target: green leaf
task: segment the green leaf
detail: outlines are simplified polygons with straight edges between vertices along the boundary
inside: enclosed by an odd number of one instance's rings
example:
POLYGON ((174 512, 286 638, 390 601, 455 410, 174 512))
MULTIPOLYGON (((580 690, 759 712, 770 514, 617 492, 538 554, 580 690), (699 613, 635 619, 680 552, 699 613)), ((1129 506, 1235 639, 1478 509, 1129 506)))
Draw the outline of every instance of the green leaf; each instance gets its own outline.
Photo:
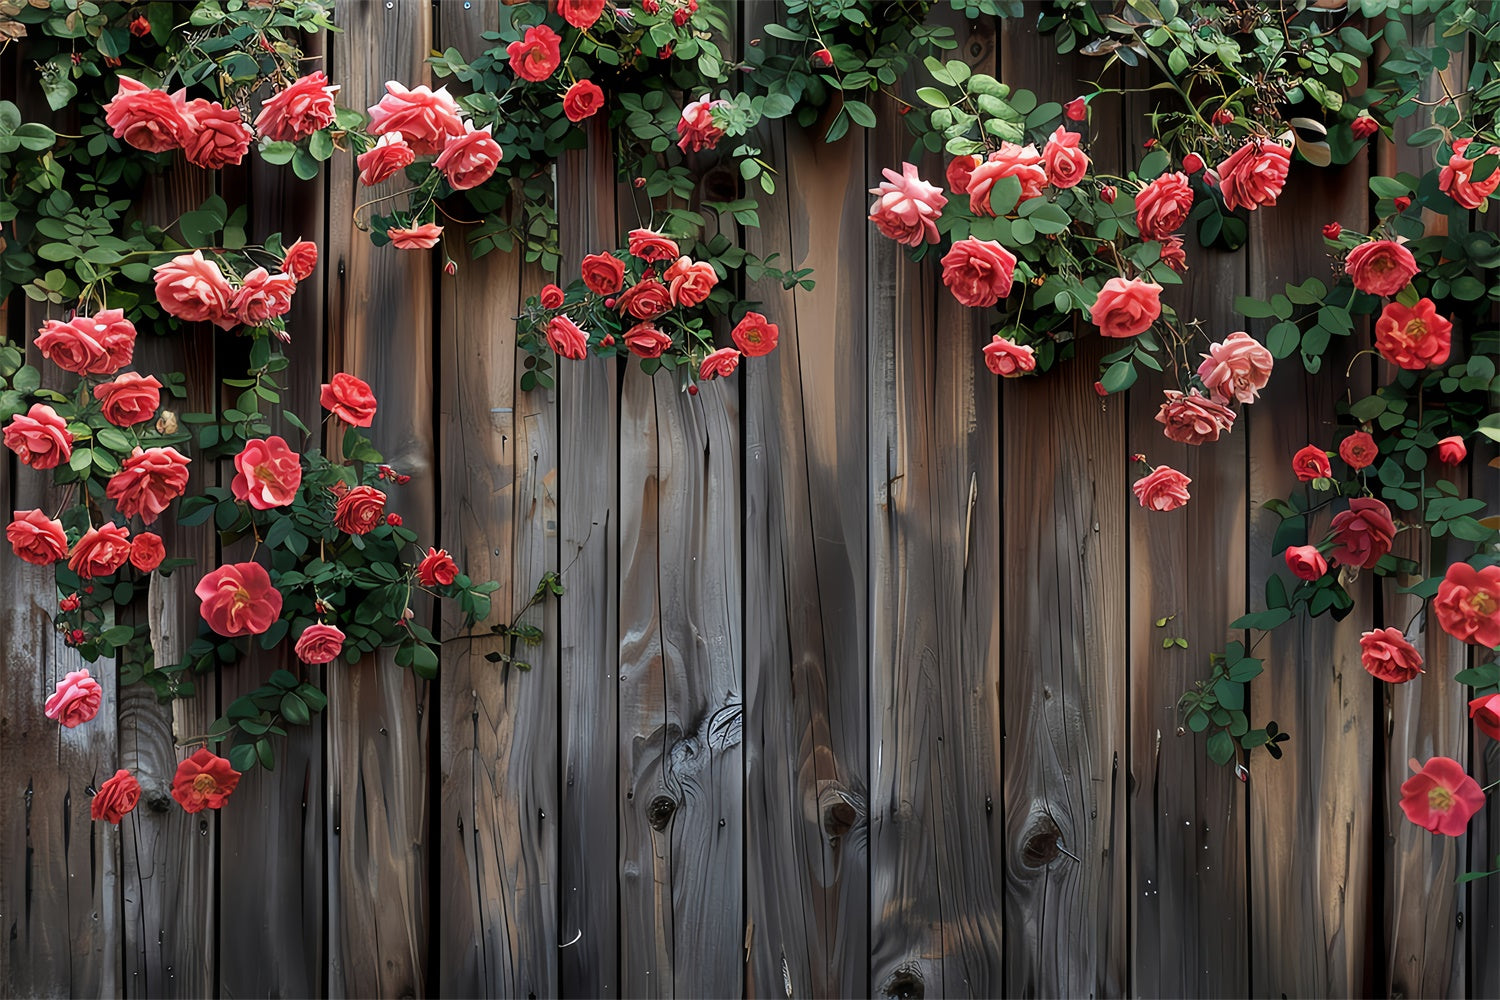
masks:
POLYGON ((1275 324, 1267 331, 1266 342, 1267 347, 1276 359, 1283 359, 1290 356, 1298 350, 1301 340, 1301 331, 1295 323, 1288 321, 1284 321, 1275 324))
POLYGON ((255 766, 257 755, 255 745, 248 744, 237 744, 229 749, 228 758, 232 767, 236 770, 242 772, 248 771, 255 766))
POLYGON ((1137 377, 1137 371, 1129 358, 1112 363, 1100 380, 1101 384, 1106 391, 1112 393, 1122 391, 1133 385, 1137 377))
POLYGON ((1208 755, 1216 764, 1225 765, 1234 757, 1235 747, 1233 739, 1226 731, 1220 731, 1211 735, 1207 740, 1206 747, 1208 755))
POLYGON ((296 693, 288 692, 282 698, 280 704, 280 714, 290 722, 297 725, 308 725, 311 720, 308 706, 296 693))

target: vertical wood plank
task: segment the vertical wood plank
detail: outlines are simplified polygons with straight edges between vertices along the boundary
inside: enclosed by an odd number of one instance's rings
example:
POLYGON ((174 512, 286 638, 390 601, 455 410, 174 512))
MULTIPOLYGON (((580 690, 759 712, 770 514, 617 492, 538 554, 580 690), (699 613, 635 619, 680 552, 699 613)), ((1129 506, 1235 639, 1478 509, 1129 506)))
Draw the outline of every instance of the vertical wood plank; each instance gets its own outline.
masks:
MULTIPOLYGON (((418 682, 387 653, 372 660, 327 671, 327 776, 329 993, 349 995, 415 995, 427 992, 429 922, 428 684, 418 682)), ((356 184, 353 157, 339 157, 330 166, 328 265, 332 284, 328 306, 329 369, 353 374, 369 382, 380 405, 371 437, 389 464, 414 478, 392 496, 390 505, 420 537, 434 537, 436 488, 433 435, 432 254, 373 247, 366 233, 356 228, 351 213, 363 197, 356 184)), ((388 79, 412 86, 429 81, 425 58, 431 46, 430 11, 425 0, 339 4, 336 17, 344 31, 334 36, 331 66, 343 103, 364 109, 378 100, 388 79)), ((414 611, 428 618, 427 602, 414 600, 414 611)))

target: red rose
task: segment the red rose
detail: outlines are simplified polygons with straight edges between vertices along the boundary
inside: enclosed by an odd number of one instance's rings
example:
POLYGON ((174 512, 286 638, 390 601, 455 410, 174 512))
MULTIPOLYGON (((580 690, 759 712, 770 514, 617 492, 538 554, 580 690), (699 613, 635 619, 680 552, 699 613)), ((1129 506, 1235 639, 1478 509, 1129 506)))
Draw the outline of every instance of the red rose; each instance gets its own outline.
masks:
POLYGON ((714 100, 707 94, 685 106, 677 126, 679 148, 684 152, 696 152, 714 148, 726 132, 713 118, 713 111, 729 104, 723 100, 714 100))
POLYGON ((1190 501, 1190 494, 1187 488, 1192 480, 1184 474, 1166 466, 1160 466, 1134 483, 1133 490, 1141 506, 1146 509, 1163 512, 1179 509, 1190 501))
POLYGON ((1010 294, 1016 258, 998 242, 971 238, 956 241, 942 260, 942 281, 960 304, 973 308, 989 308, 1010 294))
POLYGON ((140 572, 149 573, 158 568, 165 558, 165 547, 161 536, 151 532, 144 532, 132 537, 129 559, 131 565, 140 572))
POLYGON ((190 254, 182 254, 155 268, 155 293, 159 304, 167 313, 186 322, 211 322, 225 330, 231 329, 237 321, 230 307, 234 292, 215 261, 205 259, 201 250, 195 250, 190 254))
POLYGON ((568 24, 585 31, 592 27, 602 14, 605 6, 605 0, 556 0, 557 11, 568 24))
POLYGON ((405 142, 402 132, 392 131, 381 136, 376 145, 356 158, 356 164, 360 170, 359 179, 361 184, 369 186, 382 182, 414 162, 416 153, 413 148, 405 142))
POLYGON ((67 673, 62 681, 57 682, 55 693, 46 700, 44 707, 44 715, 57 721, 65 728, 73 728, 84 722, 90 721, 97 715, 102 699, 102 689, 98 682, 91 677, 87 668, 67 673))
POLYGON ((1444 438, 1438 441, 1436 448, 1436 453, 1440 462, 1447 465, 1457 465, 1463 462, 1467 456, 1467 449, 1462 437, 1454 435, 1444 438))
POLYGON ((41 566, 52 565, 67 555, 68 545, 66 534, 60 521, 49 518, 40 508, 23 511, 15 511, 6 532, 6 536, 16 556, 25 562, 41 566))
POLYGON ((1250 140, 1224 160, 1217 169, 1226 207, 1232 211, 1241 206, 1251 210, 1264 206, 1273 206, 1284 186, 1290 163, 1290 149, 1277 143, 1250 140))
POLYGON ((49 405, 38 403, 32 405, 26 414, 16 414, 3 430, 3 444, 18 455, 20 462, 38 470, 52 469, 69 460, 72 453, 73 440, 66 423, 49 405))
POLYGON ((315 623, 307 627, 294 645, 294 652, 302 662, 313 665, 330 663, 341 654, 346 636, 341 630, 331 624, 315 623))
POLYGON ((1492 739, 1500 740, 1500 692, 1479 697, 1469 701, 1470 715, 1479 729, 1492 739))
POLYGON ((1400 806, 1408 818, 1417 825, 1432 832, 1455 837, 1463 834, 1471 817, 1484 806, 1485 796, 1477 782, 1463 771, 1462 766, 1450 758, 1436 757, 1428 761, 1417 773, 1402 784, 1400 806))
POLYGON ((352 488, 336 501, 335 524, 339 530, 352 535, 363 535, 377 528, 384 518, 384 509, 387 498, 385 493, 368 485, 359 485, 352 488))
POLYGON ((1332 467, 1327 452, 1310 443, 1295 454, 1292 461, 1293 470, 1299 480, 1305 482, 1321 478, 1326 479, 1332 477, 1332 467))
POLYGON ((357 377, 344 373, 334 375, 329 383, 321 385, 320 405, 351 425, 362 427, 370 427, 377 408, 377 402, 369 385, 357 377))
POLYGON ((190 814, 200 812, 205 808, 220 809, 237 786, 240 776, 227 759, 215 755, 205 748, 201 748, 180 764, 174 775, 171 792, 173 798, 190 814))
POLYGON ((962 155, 956 157, 948 163, 945 174, 950 190, 956 195, 968 193, 968 186, 973 171, 980 161, 975 155, 962 155))
POLYGON ((1419 271, 1413 255, 1404 246, 1389 240, 1375 240, 1360 244, 1350 251, 1345 261, 1345 270, 1358 290, 1373 295, 1392 297, 1401 291, 1419 271))
POLYGON ((738 349, 744 356, 757 357, 767 355, 777 347, 779 336, 779 330, 776 324, 769 322, 765 316, 755 311, 748 311, 731 331, 731 338, 738 349))
POLYGON ((1155 419, 1165 427, 1163 433, 1169 440, 1195 445, 1218 440, 1221 432, 1226 433, 1231 430, 1235 417, 1234 411, 1227 406, 1194 392, 1185 395, 1177 390, 1165 390, 1165 399, 1155 419))
POLYGON ((1378 448, 1372 436, 1360 430, 1348 436, 1340 443, 1338 451, 1342 460, 1354 470, 1366 468, 1374 462, 1378 456, 1378 448))
POLYGON ((254 136, 236 108, 225 108, 219 103, 197 98, 185 107, 183 115, 189 126, 189 132, 182 143, 187 160, 194 165, 207 169, 218 169, 241 162, 254 136))
POLYGON ((442 173, 450 186, 456 190, 466 190, 482 184, 494 174, 503 156, 501 148, 492 138, 490 125, 477 130, 467 121, 462 135, 450 136, 442 152, 434 162, 434 167, 442 173))
POLYGON ((266 569, 253 561, 225 565, 205 575, 196 586, 195 594, 200 600, 200 615, 215 633, 227 637, 264 634, 279 617, 283 603, 282 595, 272 584, 266 569))
POLYGON ((1148 329, 1160 315, 1160 296, 1162 288, 1154 282, 1116 277, 1106 281, 1091 308, 1091 319, 1104 337, 1121 338, 1136 336, 1148 329))
POLYGON ((1196 174, 1204 168, 1205 164, 1201 156, 1195 152, 1190 152, 1182 158, 1183 167, 1188 175, 1196 174))
POLYGON ((812 53, 811 60, 823 68, 829 68, 833 66, 834 59, 831 52, 826 48, 819 48, 812 53))
POLYGON ((1087 117, 1087 100, 1083 97, 1077 97, 1064 106, 1065 114, 1068 119, 1074 121, 1084 121, 1087 117))
POLYGON ((430 547, 427 554, 417 565, 417 574, 422 585, 429 588, 452 586, 458 572, 457 566, 445 550, 430 547))
POLYGON ((1452 322, 1437 314, 1433 300, 1423 297, 1411 308, 1394 301, 1386 303, 1376 324, 1375 348, 1386 361, 1408 370, 1419 370, 1443 364, 1450 355, 1452 322))
POLYGON ((562 306, 565 300, 564 291, 556 285, 550 283, 543 286, 539 294, 540 305, 546 309, 556 309, 562 306))
POLYGON ((149 19, 143 16, 137 16, 129 23, 129 31, 131 35, 138 38, 143 37, 151 33, 152 28, 149 19))
MULTIPOLYGON (((435 92, 423 85, 410 90, 392 80, 385 84, 386 94, 378 104, 368 109, 371 119, 369 130, 371 135, 383 136, 389 133, 400 133, 400 138, 394 141, 409 146, 412 153, 418 155, 434 155, 440 152, 448 136, 463 134, 464 126, 458 106, 444 87, 435 92)), ((367 166, 362 156, 358 164, 363 172, 367 166)))
POLYGON ((190 127, 183 116, 181 105, 165 92, 153 89, 127 76, 119 75, 117 95, 104 106, 106 121, 114 136, 143 151, 157 153, 182 147, 190 127))
POLYGON ((124 816, 133 810, 138 803, 142 791, 138 782, 127 770, 121 769, 101 785, 91 800, 90 811, 92 820, 103 820, 118 825, 124 816))
POLYGON ((127 517, 139 515, 145 524, 152 524, 171 503, 185 492, 189 478, 188 467, 191 460, 172 447, 155 447, 148 449, 136 447, 123 462, 120 471, 111 476, 106 488, 106 496, 115 502, 119 511, 127 517))
POLYGON ((161 383, 153 376, 143 376, 133 372, 125 372, 116 377, 113 381, 96 385, 92 392, 101 405, 101 412, 107 421, 119 427, 129 427, 149 420, 159 406, 161 383))
POLYGON ((1367 114, 1361 113, 1351 122, 1350 127, 1352 134, 1359 139, 1366 139, 1378 132, 1380 128, 1378 122, 1367 114))
POLYGON ((547 325, 545 334, 548 345, 558 356, 573 360, 583 360, 587 355, 588 336, 573 320, 566 316, 555 316, 547 325))
POLYGON ((1335 221, 1327 224, 1322 228, 1322 233, 1325 239, 1331 241, 1335 241, 1340 238, 1342 231, 1341 224, 1335 221))
POLYGON ((1500 564, 1477 569, 1465 563, 1454 563, 1448 568, 1432 606, 1443 630, 1460 641, 1486 647, 1500 646, 1500 564))
POLYGON ((672 304, 679 307, 692 307, 700 304, 707 299, 718 281, 718 276, 712 264, 707 262, 694 262, 685 256, 679 258, 664 271, 663 277, 667 283, 672 304))
POLYGON ((1328 572, 1327 561, 1317 547, 1312 545, 1289 546, 1283 556, 1290 571, 1301 580, 1316 581, 1328 572))
POLYGON ((991 217, 1009 214, 1016 205, 995 205, 990 201, 995 182, 1005 177, 1015 176, 1021 182, 1021 192, 1016 203, 1040 196, 1047 181, 1047 172, 1034 145, 1023 146, 1003 141, 1000 148, 976 166, 969 178, 968 190, 971 211, 976 215, 991 217))
POLYGON ((106 523, 98 528, 90 528, 74 546, 67 565, 81 578, 88 579, 113 574, 122 567, 129 558, 132 545, 125 527, 110 523, 106 523))
POLYGON ((1193 204, 1193 193, 1187 176, 1179 171, 1158 177, 1145 186, 1136 199, 1136 221, 1142 239, 1162 241, 1181 227, 1187 218, 1193 204))
POLYGON ((582 279, 590 291, 598 295, 610 295, 619 291, 623 284, 625 272, 625 266, 619 259, 609 254, 591 254, 584 257, 581 266, 582 279))
POLYGON ((602 89, 591 80, 578 80, 565 92, 562 102, 565 116, 571 121, 576 123, 594 115, 603 107, 604 97, 602 89))
POLYGON ((632 353, 642 358, 659 358, 663 352, 671 347, 672 342, 670 337, 647 320, 638 324, 626 331, 623 336, 626 345, 632 353))
POLYGON ((310 277, 315 270, 319 257, 319 252, 316 243, 300 239, 285 251, 281 267, 281 271, 290 275, 294 281, 301 282, 310 277))
POLYGON ((321 69, 300 78, 265 102, 254 123, 256 131, 274 141, 297 141, 330 125, 335 119, 335 97, 341 87, 330 84, 321 69))
POLYGON ((1331 523, 1334 545, 1331 555, 1335 562, 1342 565, 1370 569, 1390 550, 1395 534, 1395 525, 1385 504, 1377 499, 1357 497, 1350 501, 1349 508, 1334 517, 1331 523))
POLYGON ((660 233, 645 229, 635 229, 628 233, 628 253, 650 263, 666 260, 674 260, 680 256, 677 243, 672 239, 660 233))
POLYGON ((522 39, 510 43, 506 49, 511 70, 516 76, 531 82, 540 82, 549 78, 560 64, 560 36, 550 27, 541 25, 527 28, 522 39))
POLYGON ((726 377, 732 374, 737 367, 741 353, 736 348, 723 348, 713 352, 705 357, 700 367, 699 378, 705 380, 717 377, 726 377))
POLYGON ((291 275, 283 273, 270 274, 264 267, 257 267, 246 275, 241 286, 235 293, 229 307, 235 318, 243 325, 253 327, 262 325, 270 319, 284 315, 289 311, 296 283, 291 275))
POLYGON ((1423 673, 1421 655, 1398 628, 1387 627, 1363 633, 1360 640, 1362 665, 1369 674, 1379 680, 1390 683, 1404 683, 1423 673))
POLYGON ((652 320, 672 309, 672 301, 669 289, 655 278, 648 278, 639 282, 619 295, 616 301, 615 307, 639 320, 652 320))
POLYGON ((131 361, 137 333, 133 324, 125 318, 122 309, 102 310, 93 316, 78 315, 66 323, 55 320, 46 320, 34 343, 43 356, 64 370, 81 375, 111 374, 131 361))
POLYGON ((1069 131, 1060 125, 1049 138, 1043 149, 1042 158, 1049 185, 1059 189, 1067 189, 1076 186, 1084 177, 1090 165, 1089 157, 1080 148, 1081 135, 1069 131))
POLYGON ((302 472, 299 455, 291 449, 282 437, 274 435, 264 439, 250 439, 234 460, 236 473, 231 482, 231 490, 236 499, 244 501, 257 510, 267 510, 292 504, 300 487, 302 472))

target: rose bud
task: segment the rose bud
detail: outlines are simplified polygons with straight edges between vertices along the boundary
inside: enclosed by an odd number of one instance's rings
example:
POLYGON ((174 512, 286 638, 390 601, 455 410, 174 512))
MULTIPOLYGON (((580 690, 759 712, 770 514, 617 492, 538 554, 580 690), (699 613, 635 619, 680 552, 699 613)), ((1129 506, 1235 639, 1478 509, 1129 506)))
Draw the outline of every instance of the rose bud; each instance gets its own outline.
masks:
POLYGON ((1332 241, 1339 239, 1342 231, 1340 223, 1336 221, 1326 224, 1322 229, 1322 233, 1325 239, 1332 241))
POLYGON ((1182 161, 1184 169, 1188 174, 1195 174, 1202 170, 1204 166, 1204 160, 1196 153, 1190 152, 1184 156, 1182 161))

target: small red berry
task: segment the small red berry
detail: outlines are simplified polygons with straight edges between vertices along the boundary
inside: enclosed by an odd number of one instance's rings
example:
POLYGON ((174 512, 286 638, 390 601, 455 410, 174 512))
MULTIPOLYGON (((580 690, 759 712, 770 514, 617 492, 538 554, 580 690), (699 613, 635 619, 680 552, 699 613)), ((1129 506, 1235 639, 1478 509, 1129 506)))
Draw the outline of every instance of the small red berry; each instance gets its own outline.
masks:
POLYGON ((388 513, 386 516, 386 523, 391 526, 398 527, 402 525, 402 518, 397 513, 388 513))
POLYGON ((1398 212, 1404 212, 1411 204, 1411 198, 1406 196, 1399 196, 1394 199, 1394 204, 1398 212))
POLYGON ((407 474, 400 474, 396 476, 395 480, 398 485, 405 485, 411 481, 411 476, 407 474))
POLYGON ((1190 152, 1183 157, 1183 166, 1189 175, 1196 174, 1204 168, 1204 162, 1200 155, 1194 152, 1190 152))
POLYGON ((690 396, 696 396, 699 392, 698 384, 694 383, 687 386, 687 391, 690 396))
POLYGON ((1327 224, 1322 228, 1322 233, 1326 240, 1337 240, 1340 236, 1342 231, 1340 223, 1335 221, 1327 224))
POLYGON ((85 594, 91 595, 94 591, 93 585, 85 586, 85 594))
POLYGON ((615 304, 615 299, 612 297, 607 297, 604 301, 604 306, 607 308, 613 308, 615 304))
POLYGON ((84 642, 86 637, 85 632, 80 629, 71 630, 70 637, 71 643, 76 645, 84 642))

